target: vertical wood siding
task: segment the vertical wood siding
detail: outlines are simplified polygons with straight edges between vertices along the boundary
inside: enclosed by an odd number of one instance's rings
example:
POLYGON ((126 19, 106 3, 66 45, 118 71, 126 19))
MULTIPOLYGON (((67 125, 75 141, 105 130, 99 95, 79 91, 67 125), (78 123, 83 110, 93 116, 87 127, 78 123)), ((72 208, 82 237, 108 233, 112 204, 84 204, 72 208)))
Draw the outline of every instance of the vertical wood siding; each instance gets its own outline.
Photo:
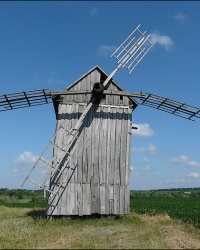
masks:
MULTIPOLYGON (((130 132, 131 126, 131 114, 132 110, 128 107, 101 106, 94 106, 88 114, 83 124, 79 138, 76 142, 75 151, 74 155, 78 157, 74 159, 71 157, 69 165, 76 167, 70 179, 64 175, 57 181, 51 183, 53 189, 56 183, 63 182, 63 188, 60 189, 53 201, 49 200, 49 206, 47 209, 47 215, 88 215, 97 213, 100 214, 129 214, 129 198, 130 156, 129 158, 131 136, 130 132)), ((59 147, 55 147, 54 153, 58 162, 63 155, 59 148, 65 148, 65 144, 67 137, 67 132, 77 121, 86 106, 78 104, 61 104, 59 108, 57 127, 63 126, 66 130, 57 130, 55 142, 59 147)))
MULTIPOLYGON (((130 187, 129 183, 130 177, 131 124, 132 118, 132 109, 129 107, 130 103, 130 98, 110 95, 106 95, 99 105, 94 105, 88 113, 80 130, 79 136, 71 150, 73 157, 65 157, 63 162, 65 169, 63 174, 51 178, 50 189, 55 190, 61 182, 63 184, 55 196, 49 197, 47 209, 47 215, 77 215, 81 216, 95 214, 128 214, 130 202, 130 187)), ((66 147, 66 143, 70 129, 77 123, 78 119, 84 110, 92 95, 89 94, 85 95, 73 95, 63 96, 58 106, 56 133, 53 160, 56 167, 65 154, 64 150, 66 147)), ((87 74, 82 78, 68 88, 68 90, 92 90, 94 82, 99 82, 105 77, 99 68, 96 68, 87 74)), ((112 81, 107 90, 122 90, 116 85, 112 81)))

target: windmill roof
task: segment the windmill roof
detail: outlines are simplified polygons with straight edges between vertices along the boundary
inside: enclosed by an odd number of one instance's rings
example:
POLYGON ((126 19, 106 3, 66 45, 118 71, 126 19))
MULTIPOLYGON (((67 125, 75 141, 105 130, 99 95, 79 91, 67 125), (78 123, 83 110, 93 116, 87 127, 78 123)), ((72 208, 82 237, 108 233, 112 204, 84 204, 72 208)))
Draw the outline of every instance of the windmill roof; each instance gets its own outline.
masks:
MULTIPOLYGON (((106 74, 104 70, 97 65, 91 69, 86 73, 76 80, 66 88, 63 90, 68 90, 70 89, 80 81, 93 71, 97 69, 106 76, 107 79, 108 75, 107 72, 106 74)), ((115 81, 112 78, 112 85, 113 83, 116 87, 117 86, 118 89, 122 91, 125 91, 125 89, 115 81)), ((137 106, 138 105, 137 101, 133 98, 131 97, 127 97, 133 102, 134 106, 137 106)))

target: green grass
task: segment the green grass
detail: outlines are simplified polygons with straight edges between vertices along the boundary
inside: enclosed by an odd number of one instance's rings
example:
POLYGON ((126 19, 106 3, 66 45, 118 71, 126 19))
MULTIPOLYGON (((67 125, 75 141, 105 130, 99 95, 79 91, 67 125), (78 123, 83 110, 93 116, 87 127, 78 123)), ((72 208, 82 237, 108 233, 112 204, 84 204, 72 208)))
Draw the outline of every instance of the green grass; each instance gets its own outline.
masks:
MULTIPOLYGON (((195 198, 191 197, 187 198, 166 198, 168 197, 160 198, 135 198, 131 197, 130 206, 132 211, 141 214, 147 214, 151 215, 162 214, 168 214, 172 218, 180 219, 185 222, 193 224, 195 226, 200 228, 200 198, 195 198)), ((7 203, 1 204, 8 207, 23 208, 46 208, 47 201, 36 202, 32 202, 28 199, 22 199, 15 203, 7 203)))
POLYGON ((31 198, 27 198, 25 199, 20 199, 19 198, 18 203, 27 203, 31 201, 31 198))
POLYGON ((172 220, 165 216, 142 217, 136 214, 132 213, 128 216, 120 216, 115 220, 110 218, 88 219, 74 219, 70 220, 62 219, 54 219, 48 222, 45 218, 45 208, 9 208, 4 206, 0 206, 0 249, 29 249, 35 248, 39 249, 43 248, 48 249, 119 249, 119 248, 126 249, 176 249, 184 247, 196 249, 200 244, 200 230, 194 228, 176 220, 172 220))
POLYGON ((4 206, 14 208, 44 208, 46 207, 46 203, 45 201, 43 202, 35 202, 17 203, 19 202, 15 203, 7 203, 1 204, 4 206))

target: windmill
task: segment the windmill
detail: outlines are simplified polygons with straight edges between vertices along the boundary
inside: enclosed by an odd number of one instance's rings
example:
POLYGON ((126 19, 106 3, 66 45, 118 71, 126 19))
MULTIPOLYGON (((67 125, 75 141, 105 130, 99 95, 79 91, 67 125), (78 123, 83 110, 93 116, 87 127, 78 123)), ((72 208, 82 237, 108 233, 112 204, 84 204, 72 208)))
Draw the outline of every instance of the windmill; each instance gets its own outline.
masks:
POLYGON ((51 91, 47 89, 43 89, 10 94, 0 95, 0 111, 3 111, 45 104, 53 102, 57 121, 55 134, 34 165, 25 179, 22 185, 27 181, 31 182, 35 185, 34 189, 38 187, 49 193, 46 214, 48 217, 64 215, 65 216, 80 216, 97 214, 106 215, 129 214, 130 196, 130 188, 129 184, 130 174, 130 149, 132 125, 132 113, 139 104, 148 106, 157 109, 191 120, 195 118, 200 118, 200 109, 196 107, 154 94, 148 93, 127 92, 117 83, 112 78, 120 68, 127 68, 130 74, 150 50, 154 44, 150 39, 150 36, 140 30, 140 24, 135 29, 116 50, 111 56, 117 59, 117 65, 109 76, 98 66, 94 67, 64 90, 60 91, 51 91), (43 170, 38 180, 33 179, 34 174, 38 168, 43 170))

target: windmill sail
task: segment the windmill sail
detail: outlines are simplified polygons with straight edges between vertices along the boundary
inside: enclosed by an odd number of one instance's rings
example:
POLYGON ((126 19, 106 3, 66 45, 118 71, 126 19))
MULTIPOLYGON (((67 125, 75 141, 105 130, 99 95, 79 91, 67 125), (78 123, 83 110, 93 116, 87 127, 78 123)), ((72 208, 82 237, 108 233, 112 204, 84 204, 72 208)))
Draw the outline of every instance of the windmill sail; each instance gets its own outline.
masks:
POLYGON ((129 73, 130 74, 144 57, 152 47, 153 46, 155 42, 151 42, 149 39, 151 35, 146 36, 146 30, 145 32, 141 32, 140 28, 139 30, 140 25, 138 25, 138 26, 125 40, 115 51, 111 56, 112 57, 116 58, 120 67, 124 67, 128 69, 129 73))
POLYGON ((5 94, 0 96, 0 112, 3 111, 11 110, 16 109, 39 105, 51 103, 52 102, 51 99, 50 91, 46 89, 41 89, 37 90, 29 91, 17 92, 19 93, 5 94))
POLYGON ((186 119, 194 121, 196 121, 192 118, 200 118, 200 108, 180 102, 164 97, 158 95, 147 93, 145 96, 141 97, 140 96, 141 103, 139 104, 147 106, 157 109, 158 109, 162 111, 167 112, 174 115, 179 116, 186 119))

